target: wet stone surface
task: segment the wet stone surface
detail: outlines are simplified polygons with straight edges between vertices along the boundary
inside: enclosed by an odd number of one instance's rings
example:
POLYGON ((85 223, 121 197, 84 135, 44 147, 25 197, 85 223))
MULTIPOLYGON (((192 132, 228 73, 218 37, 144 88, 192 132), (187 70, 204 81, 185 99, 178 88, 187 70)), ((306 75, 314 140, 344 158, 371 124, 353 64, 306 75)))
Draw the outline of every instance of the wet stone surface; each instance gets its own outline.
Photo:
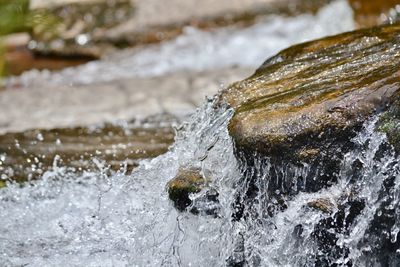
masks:
POLYGON ((190 167, 181 168, 175 178, 168 182, 167 186, 169 197, 174 203, 176 208, 181 211, 185 210, 192 202, 189 195, 193 193, 197 193, 201 191, 207 183, 206 179, 201 172, 201 170, 196 168, 190 167))
POLYGON ((384 112, 379 118, 378 122, 376 126, 376 130, 380 132, 385 133, 391 146, 393 147, 396 153, 400 153, 400 102, 398 97, 397 100, 389 107, 388 111, 384 112))
POLYGON ((56 167, 64 167, 77 173, 85 171, 101 171, 103 167, 108 173, 123 169, 129 171, 135 167, 140 159, 151 158, 166 152, 174 139, 174 133, 172 127, 130 127, 114 125, 106 125, 99 127, 87 127, 44 130, 31 130, 20 133, 9 133, 0 135, 0 164, 1 182, 0 187, 7 181, 25 181, 42 177, 43 173, 56 167))
POLYGON ((85 1, 33 1, 32 8, 36 17, 33 32, 34 39, 29 46, 35 51, 41 54, 53 54, 65 56, 82 55, 97 58, 118 48, 158 42, 176 37, 183 33, 184 27, 189 26, 205 29, 211 29, 235 24, 242 25, 249 25, 254 23, 258 17, 274 14, 290 14, 290 15, 315 12, 329 2, 328 0, 307 1, 301 0, 291 1, 261 0, 228 0, 214 1, 174 0, 166 2, 161 2, 157 0, 119 0, 115 1, 95 0, 87 0, 85 1))
POLYGON ((83 55, 89 57, 98 58, 108 49, 112 49, 112 44, 108 44, 104 42, 99 43, 99 39, 103 38, 106 31, 122 23, 134 15, 134 6, 130 0, 117 0, 115 1, 74 1, 61 4, 53 3, 45 5, 40 5, 32 10, 37 21, 33 25, 33 39, 28 45, 30 49, 43 54, 53 54, 65 56, 70 56, 83 55))
POLYGON ((370 27, 378 25, 384 23, 390 23, 395 21, 399 21, 400 17, 400 0, 381 0, 377 1, 365 0, 349 0, 349 2, 352 7, 354 11, 354 16, 357 23, 359 27, 370 27))
POLYGON ((259 154, 299 159, 304 155, 304 151, 329 150, 329 147, 348 141, 354 134, 353 130, 357 129, 369 116, 386 107, 388 103, 393 102, 400 87, 400 48, 399 43, 400 25, 392 25, 347 33, 294 46, 285 50, 268 60, 249 78, 234 84, 222 93, 221 99, 229 103, 236 111, 230 123, 229 130, 239 150, 249 154, 256 150, 259 154))
POLYGON ((177 175, 167 183, 167 189, 170 200, 171 200, 176 208, 180 211, 188 211, 194 214, 207 215, 213 215, 214 217, 218 217, 220 207, 218 198, 219 194, 215 188, 210 187, 212 180, 208 177, 204 175, 200 168, 187 166, 180 168, 177 175))

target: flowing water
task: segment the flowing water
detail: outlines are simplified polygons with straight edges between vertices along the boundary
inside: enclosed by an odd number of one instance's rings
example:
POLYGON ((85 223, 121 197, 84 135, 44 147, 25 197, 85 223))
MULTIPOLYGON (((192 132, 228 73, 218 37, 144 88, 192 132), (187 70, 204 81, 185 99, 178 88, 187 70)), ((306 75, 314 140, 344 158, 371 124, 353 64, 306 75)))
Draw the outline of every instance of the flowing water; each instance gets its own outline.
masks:
MULTIPOLYGON (((98 172, 85 173, 79 176, 65 171, 54 162, 54 170, 45 174, 42 179, 22 187, 14 183, 0 191, 1 212, 0 243, 0 262, 2 266, 220 266, 246 263, 250 266, 318 266, 351 263, 358 267, 374 261, 385 266, 385 261, 394 267, 399 263, 396 255, 398 246, 397 235, 400 228, 398 200, 400 191, 398 159, 390 152, 382 153, 382 147, 386 145, 386 137, 374 130, 375 119, 369 122, 353 141, 355 145, 354 149, 344 155, 336 184, 316 192, 299 192, 286 197, 286 207, 269 213, 269 207, 280 206, 269 198, 270 192, 267 185, 272 176, 270 170, 285 170, 278 166, 271 168, 267 159, 261 160, 252 167, 242 165, 235 159, 232 142, 227 131, 227 123, 233 111, 209 100, 179 132, 174 146, 165 154, 152 160, 142 161, 139 167, 130 174, 122 172, 112 176, 106 176, 106 167, 94 159, 99 168, 98 172), (188 165, 201 168, 203 173, 214 180, 211 187, 219 192, 219 203, 210 203, 217 206, 217 216, 199 215, 177 211, 168 199, 165 187, 167 182, 176 175, 179 167, 188 165), (259 175, 256 183, 259 190, 252 203, 245 207, 245 215, 238 219, 233 219, 236 211, 233 204, 240 198, 245 199, 249 183, 244 170, 250 168, 259 175), (309 202, 324 198, 332 204, 331 211, 327 213, 309 206, 309 202), (383 246, 386 254, 384 261, 380 256, 383 246), (333 241, 321 240, 330 237, 333 241), (382 194, 386 190, 391 193, 382 194)), ((305 165, 293 171, 292 179, 311 170, 305 165)), ((203 192, 192 196, 195 204, 211 205, 201 201, 203 192)))
POLYGON ((55 156, 52 170, 45 173, 41 179, 21 185, 11 183, 0 191, 0 266, 253 266, 347 266, 398 266, 400 249, 397 237, 400 228, 399 187, 400 181, 398 159, 388 147, 385 135, 375 132, 376 118, 366 123, 364 128, 353 140, 354 146, 352 150, 343 154, 337 181, 332 185, 317 191, 303 191, 295 187, 290 195, 277 191, 271 192, 269 186, 274 173, 280 173, 288 180, 294 180, 311 173, 311 167, 306 165, 294 167, 289 173, 284 166, 275 166, 266 158, 256 159, 253 165, 249 166, 235 157, 233 144, 227 129, 228 122, 234 111, 220 104, 214 99, 210 99, 178 130, 175 143, 167 153, 151 160, 143 160, 132 173, 122 169, 114 175, 109 175, 108 166, 96 158, 91 159, 99 170, 79 174, 69 171, 59 163, 55 156), (193 204, 205 210, 212 208, 216 211, 214 215, 195 215, 188 212, 178 212, 169 200, 166 189, 167 182, 174 177, 182 166, 198 167, 212 182, 209 189, 218 191, 218 202, 207 201, 204 192, 192 195, 193 204), (329 208, 325 210, 313 207, 310 203, 321 199, 329 208), (251 186, 257 186, 256 193, 249 199, 248 193, 251 186), (241 215, 238 216, 237 202, 242 205, 241 215))
POLYGON ((248 67, 258 67, 267 58, 281 50, 293 44, 354 29, 354 25, 351 9, 345 0, 339 0, 323 8, 315 15, 306 14, 294 17, 271 16, 247 28, 242 29, 238 28, 224 29, 208 32, 189 27, 185 29, 184 34, 174 40, 140 50, 139 53, 128 51, 101 61, 95 61, 76 68, 69 68, 59 72, 40 71, 36 70, 29 71, 18 77, 11 78, 6 81, 6 85, 11 86, 17 85, 27 87, 48 85, 87 84, 116 80, 124 78, 156 76, 178 71, 189 70, 197 71, 210 70, 235 66, 248 67))

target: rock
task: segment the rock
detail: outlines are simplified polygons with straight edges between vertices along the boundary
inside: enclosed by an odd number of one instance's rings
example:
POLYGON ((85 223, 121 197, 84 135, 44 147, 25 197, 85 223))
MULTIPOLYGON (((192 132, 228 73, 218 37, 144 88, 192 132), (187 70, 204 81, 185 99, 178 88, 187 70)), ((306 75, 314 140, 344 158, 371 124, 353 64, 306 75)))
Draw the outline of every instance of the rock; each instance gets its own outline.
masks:
POLYGON ((44 172, 53 169, 54 159, 58 159, 58 166, 64 167, 68 170, 73 169, 75 173, 83 171, 97 171, 99 167, 96 162, 104 162, 104 168, 108 169, 111 173, 120 170, 130 171, 138 165, 138 160, 155 157, 166 152, 174 139, 174 132, 172 127, 148 123, 146 127, 133 127, 108 124, 100 127, 84 127, 43 130, 38 129, 21 132, 0 134, 0 189, 2 185, 2 180, 23 182, 32 179, 40 178, 44 172))
POLYGON ((35 40, 30 43, 30 47, 34 49, 37 53, 67 56, 83 55, 96 58, 108 54, 118 48, 158 42, 174 38, 182 33, 185 27, 190 26, 200 28, 205 30, 237 24, 242 26, 254 23, 259 17, 274 14, 284 14, 295 15, 307 12, 315 12, 320 8, 330 2, 330 0, 314 0, 310 1, 298 0, 222 0, 218 1, 208 0, 199 1, 193 0, 171 0, 167 1, 151 0, 116 0, 112 1, 102 0, 31 0, 30 5, 34 18, 33 32, 35 40))
POLYGON ((378 131, 385 133, 387 137, 389 142, 393 147, 397 153, 400 153, 400 101, 395 101, 393 105, 392 104, 388 111, 384 112, 380 117, 377 123, 376 128, 378 131))
POLYGON ((364 0, 349 0, 349 2, 354 11, 354 16, 357 23, 359 27, 369 27, 378 25, 383 23, 388 22, 399 19, 400 5, 400 0, 382 0, 378 1, 364 0))
POLYGON ((98 36, 102 36, 107 30, 117 26, 133 16, 134 10, 131 0, 118 0, 114 1, 94 0, 88 0, 86 1, 56 1, 44 3, 39 1, 34 1, 31 5, 32 13, 34 17, 32 33, 34 40, 30 42, 29 47, 35 51, 45 54, 54 54, 64 56, 85 56, 94 58, 98 58, 108 50, 112 50, 114 46, 101 41, 98 36))
POLYGON ((334 205, 329 199, 320 198, 309 202, 307 204, 308 207, 316 209, 329 214, 333 212, 335 206, 334 205))
POLYGON ((208 181, 202 174, 200 169, 191 167, 187 167, 185 168, 181 168, 175 178, 168 182, 167 187, 169 198, 173 201, 175 206, 178 210, 183 211, 192 204, 192 202, 189 196, 193 193, 199 193, 206 185, 208 181))
POLYGON ((400 25, 389 25, 368 29, 360 30, 297 45, 285 50, 268 60, 250 77, 231 86, 221 94, 221 100, 227 102, 235 109, 235 113, 229 125, 229 132, 233 139, 237 148, 237 152, 249 155, 255 152, 265 156, 289 159, 294 162, 304 156, 304 152, 318 148, 321 154, 329 155, 328 151, 334 146, 336 150, 341 148, 340 144, 348 142, 353 135, 355 129, 359 128, 369 116, 383 109, 392 102, 400 87, 400 48, 399 43, 400 25))
POLYGON ((350 201, 338 206, 338 210, 332 215, 322 219, 316 224, 311 236, 314 240, 318 248, 318 252, 315 255, 315 266, 331 266, 330 263, 334 260, 342 259, 348 256, 349 252, 349 247, 345 244, 338 244, 339 236, 348 235, 352 225, 365 207, 365 202, 360 200, 350 201))
POLYGON ((316 158, 320 152, 320 149, 316 148, 311 148, 309 149, 304 149, 300 151, 299 151, 298 155, 299 157, 302 161, 306 161, 311 160, 316 158))
POLYGON ((193 200, 192 198, 192 202, 190 205, 190 209, 189 211, 194 214, 205 215, 211 215, 215 217, 220 217, 220 211, 221 207, 218 199, 219 195, 218 191, 214 188, 210 188, 208 184, 202 189, 202 190, 193 200))

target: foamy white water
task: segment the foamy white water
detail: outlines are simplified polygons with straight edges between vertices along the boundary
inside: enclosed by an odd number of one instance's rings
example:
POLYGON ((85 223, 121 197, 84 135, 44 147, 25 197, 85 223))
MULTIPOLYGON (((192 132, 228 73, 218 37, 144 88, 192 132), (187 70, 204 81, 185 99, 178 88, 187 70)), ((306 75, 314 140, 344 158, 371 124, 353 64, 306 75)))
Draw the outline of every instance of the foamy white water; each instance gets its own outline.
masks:
MULTIPOLYGON (((279 204, 270 199, 268 184, 274 172, 279 172, 287 179, 296 179, 301 175, 308 176, 310 169, 307 165, 295 167, 289 173, 286 166, 272 166, 267 159, 261 159, 252 167, 243 165, 234 157, 233 146, 227 130, 227 124, 233 111, 209 101, 199 110, 178 134, 176 142, 169 152, 152 160, 145 161, 131 174, 121 173, 107 177, 105 167, 100 162, 98 172, 79 175, 67 172, 61 167, 45 174, 41 180, 21 187, 15 183, 0 191, 0 266, 227 266, 287 266, 315 266, 352 263, 362 267, 374 261, 376 266, 384 266, 368 240, 373 237, 377 246, 389 241, 396 245, 400 221, 396 219, 386 232, 374 232, 375 216, 389 216, 394 209, 398 215, 400 190, 398 158, 388 149, 383 156, 380 151, 386 140, 385 135, 375 132, 375 121, 366 124, 365 128, 354 140, 355 148, 344 156, 337 184, 316 192, 303 192, 285 197, 287 207, 279 212, 279 204), (213 179, 211 187, 219 192, 218 216, 194 215, 187 212, 179 213, 169 201, 165 187, 168 181, 175 176, 181 166, 200 167, 205 175, 213 179), (320 210, 309 208, 307 203, 318 199, 328 199, 332 204, 334 213, 325 213, 320 210), (342 225, 341 211, 345 219, 353 214, 354 198, 359 200, 364 206, 357 217, 351 220, 347 226, 342 225), (256 183, 259 190, 256 197, 249 201, 247 194, 254 173, 258 177, 256 183), (383 184, 389 181, 395 176, 395 182, 391 189, 392 198, 382 197, 383 184), (244 215, 238 219, 232 219, 237 211, 233 205, 239 198, 244 205, 244 215), (326 252, 321 242, 327 238, 333 238, 335 243, 326 252), (266 211, 275 205, 276 209, 272 216, 266 211)), ((395 258, 389 258, 390 267, 400 263, 395 258)), ((202 197, 203 192, 192 196, 195 202, 202 197)))
POLYGON ((104 167, 99 164, 99 172, 80 175, 66 173, 61 167, 45 174, 41 180, 21 188, 17 185, 11 185, 0 191, 0 219, 2 223, 0 227, 0 266, 174 266, 191 264, 195 266, 222 264, 220 252, 218 235, 224 235, 224 221, 209 216, 201 217, 177 212, 168 199, 165 187, 167 182, 176 174, 179 167, 189 165, 199 167, 203 164, 203 172, 219 181, 229 181, 235 171, 236 162, 233 156, 232 145, 227 133, 226 124, 233 111, 224 109, 217 110, 209 103, 197 115, 179 136, 177 144, 166 154, 150 161, 143 161, 140 167, 131 174, 119 174, 108 177, 104 174, 104 167), (205 154, 209 154, 207 158, 201 161, 205 154), (213 151, 208 150, 213 145, 213 151))

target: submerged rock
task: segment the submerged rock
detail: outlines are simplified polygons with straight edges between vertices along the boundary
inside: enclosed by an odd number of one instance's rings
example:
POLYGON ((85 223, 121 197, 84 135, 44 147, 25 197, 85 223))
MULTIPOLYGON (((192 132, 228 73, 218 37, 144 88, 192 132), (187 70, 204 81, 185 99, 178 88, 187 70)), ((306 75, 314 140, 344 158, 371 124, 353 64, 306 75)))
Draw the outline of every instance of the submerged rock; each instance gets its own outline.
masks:
POLYGON ((229 131, 235 142, 238 151, 248 155, 256 152, 262 155, 293 160, 300 160, 306 156, 329 155, 332 148, 349 141, 356 129, 371 115, 385 108, 394 98, 400 87, 400 25, 390 25, 351 32, 297 45, 285 50, 268 60, 249 78, 234 84, 222 93, 221 98, 236 110, 229 126, 229 131))
POLYGON ((188 211, 194 214, 205 215, 211 215, 215 217, 220 216, 219 213, 221 207, 218 198, 219 194, 217 190, 210 186, 211 179, 203 174, 201 169, 193 167, 182 167, 178 172, 178 173, 167 185, 167 189, 169 197, 173 202, 175 207, 180 211, 188 211))
POLYGON ((185 210, 187 207, 191 205, 192 201, 190 198, 190 194, 199 192, 206 186, 207 180, 202 174, 200 169, 194 168, 181 168, 175 178, 172 179, 167 185, 168 190, 169 198, 173 201, 176 208, 181 211, 185 210))
POLYGON ((319 199, 314 200, 307 203, 307 206, 314 209, 319 210, 325 213, 332 213, 335 207, 333 203, 328 199, 323 198, 319 198, 319 199))

